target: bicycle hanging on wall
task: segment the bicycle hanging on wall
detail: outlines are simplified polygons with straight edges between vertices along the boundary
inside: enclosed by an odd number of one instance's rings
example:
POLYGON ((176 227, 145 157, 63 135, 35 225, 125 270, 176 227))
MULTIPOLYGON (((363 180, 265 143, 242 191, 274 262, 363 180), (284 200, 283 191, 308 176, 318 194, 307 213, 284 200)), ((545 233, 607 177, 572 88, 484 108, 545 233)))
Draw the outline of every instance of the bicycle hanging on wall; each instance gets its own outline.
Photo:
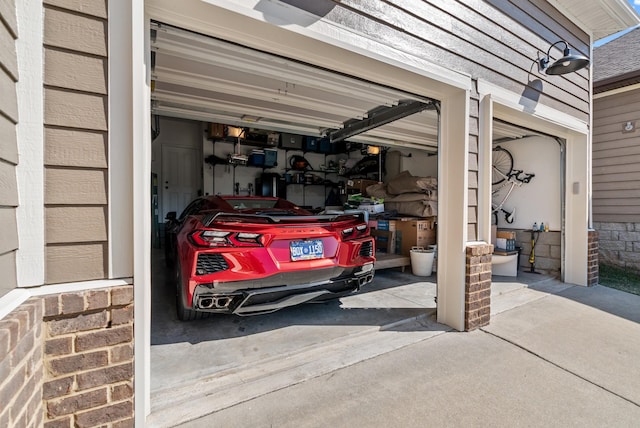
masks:
POLYGON ((494 224, 498 224, 498 214, 503 213, 508 224, 512 224, 515 220, 515 207, 510 211, 504 208, 506 202, 516 187, 520 187, 524 184, 529 183, 536 174, 530 173, 525 173, 521 170, 513 169, 514 162, 512 154, 506 149, 500 146, 493 147, 492 160, 492 214, 495 220, 494 224), (504 188, 508 188, 504 196, 500 198, 504 188))

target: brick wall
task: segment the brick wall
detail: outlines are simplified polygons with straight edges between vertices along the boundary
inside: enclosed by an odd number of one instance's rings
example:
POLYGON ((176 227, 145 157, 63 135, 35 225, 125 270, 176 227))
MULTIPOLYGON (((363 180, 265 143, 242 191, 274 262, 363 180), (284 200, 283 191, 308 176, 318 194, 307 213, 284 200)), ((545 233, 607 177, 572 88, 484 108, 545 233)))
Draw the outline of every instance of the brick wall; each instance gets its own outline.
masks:
POLYGON ((0 321, 0 427, 41 427, 50 428, 92 427, 96 426, 116 428, 133 427, 133 286, 119 287, 31 298, 0 321))
POLYGON ((43 326, 44 354, 44 374, 43 395, 45 428, 64 427, 125 427, 133 426, 133 291, 131 286, 46 296, 44 300, 44 321, 43 326))
POLYGON ((612 265, 631 270, 640 273, 640 223, 636 223, 594 222, 594 229, 598 231, 599 251, 599 257, 600 263, 612 265))
MULTIPOLYGON (((541 232, 537 235, 535 246, 535 272, 560 277, 561 265, 561 234, 558 230, 557 231, 541 232)), ((521 248, 520 261, 519 265, 521 271, 529 272, 531 269, 530 258, 532 245, 531 240, 531 231, 527 230, 521 230, 516 232, 516 245, 521 248)))
POLYGON ((588 262, 587 285, 590 286, 598 284, 599 280, 599 249, 598 232, 594 230, 589 230, 588 235, 588 262))
POLYGON ((41 427, 43 422, 42 403, 42 386, 43 372, 42 349, 42 304, 39 298, 29 300, 0 321, 0 427, 41 427))
POLYGON ((473 244, 466 247, 465 301, 465 331, 470 331, 489 324, 490 320, 491 269, 491 255, 493 251, 493 245, 489 244, 473 244))

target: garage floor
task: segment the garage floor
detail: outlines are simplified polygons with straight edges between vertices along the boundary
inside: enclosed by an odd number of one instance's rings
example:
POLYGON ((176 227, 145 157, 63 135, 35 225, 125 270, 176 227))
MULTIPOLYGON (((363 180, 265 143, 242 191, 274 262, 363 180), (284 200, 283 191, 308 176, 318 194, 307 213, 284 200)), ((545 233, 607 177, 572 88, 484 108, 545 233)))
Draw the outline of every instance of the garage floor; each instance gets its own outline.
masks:
MULTIPOLYGON (((167 279, 171 277, 164 265, 162 250, 154 250, 153 259, 151 354, 151 376, 152 412, 188 398, 191 394, 221 395, 214 401, 224 408, 224 389, 240 385, 252 395, 279 388, 273 382, 295 383, 313 376, 394 350, 439 334, 449 328, 435 322, 435 276, 420 277, 395 269, 378 271, 373 282, 359 292, 336 301, 287 308, 271 314, 248 317, 221 315, 207 319, 190 322, 179 322, 175 315, 173 288, 167 279), (387 331, 386 341, 380 342, 379 337, 368 333, 387 331), (329 362, 318 356, 330 354, 334 356, 329 362), (273 376, 275 372, 281 373, 277 380, 273 376)), ((527 286, 526 282, 539 282, 545 279, 538 275, 523 274, 517 278, 494 279, 492 294, 499 294, 527 286)))

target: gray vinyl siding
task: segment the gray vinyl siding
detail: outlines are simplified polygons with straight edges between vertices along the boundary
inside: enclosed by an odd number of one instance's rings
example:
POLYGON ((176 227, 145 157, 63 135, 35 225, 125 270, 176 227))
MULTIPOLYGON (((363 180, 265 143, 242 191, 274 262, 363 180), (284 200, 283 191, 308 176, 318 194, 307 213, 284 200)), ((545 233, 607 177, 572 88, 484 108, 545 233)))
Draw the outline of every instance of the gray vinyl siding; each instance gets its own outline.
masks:
MULTIPOLYGON (((544 0, 520 1, 494 0, 464 0, 443 2, 438 0, 417 1, 413 0, 343 0, 339 2, 324 2, 327 11, 324 17, 339 24, 383 41, 390 46, 428 60, 443 67, 471 75, 474 80, 481 79, 523 96, 525 103, 546 105, 585 122, 589 122, 589 69, 561 76, 549 76, 538 73, 535 61, 540 53, 546 53, 551 45, 560 40, 566 40, 574 52, 589 55, 589 36, 544 0)), ((477 239, 477 154, 478 132, 478 94, 471 93, 469 125, 470 132, 469 185, 469 240, 477 239)), ((550 53, 553 58, 558 58, 562 50, 556 49, 550 53)), ((322 9, 322 5, 314 3, 314 8, 322 9)))
POLYGON ((46 283, 53 283, 100 279, 107 277, 108 255, 108 177, 108 109, 107 6, 105 0, 82 1, 70 0, 44 0, 44 146, 45 228, 46 258, 45 263, 46 283))
POLYGON ((640 223, 640 143, 640 88, 594 100, 593 153, 593 218, 596 222, 619 223, 640 223), (635 132, 623 132, 623 125, 628 121, 635 122, 635 132))
MULTIPOLYGON (((574 51, 589 56, 589 36, 584 33, 545 1, 511 2, 502 0, 443 2, 439 1, 391 0, 383 2, 375 0, 345 0, 340 2, 328 16, 339 23, 383 40, 389 45, 418 56, 424 57, 441 66, 469 74, 474 78, 484 79, 517 93, 523 93, 532 79, 540 79, 543 86, 538 102, 572 115, 584 121, 588 120, 588 69, 562 76, 547 76, 538 73, 534 62, 539 52, 546 52, 550 44, 562 39, 567 40, 574 51)), ((556 56, 561 52, 557 50, 551 54, 556 56)))
POLYGON ((17 286, 16 261, 16 252, 19 246, 18 239, 16 215, 16 208, 18 204, 18 195, 16 169, 19 160, 18 156, 16 126, 18 119, 17 92, 16 87, 18 76, 16 41, 18 34, 16 19, 15 4, 14 0, 0 1, 0 95, 0 151, 0 271, 2 275, 0 282, 0 297, 17 286))

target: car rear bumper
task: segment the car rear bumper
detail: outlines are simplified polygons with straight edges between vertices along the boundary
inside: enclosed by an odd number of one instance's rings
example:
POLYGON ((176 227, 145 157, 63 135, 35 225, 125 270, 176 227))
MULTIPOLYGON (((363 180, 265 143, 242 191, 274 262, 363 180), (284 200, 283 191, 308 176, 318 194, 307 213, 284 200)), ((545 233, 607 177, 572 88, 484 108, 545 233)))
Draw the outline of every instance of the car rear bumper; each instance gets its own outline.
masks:
POLYGON ((335 268, 317 271, 282 273, 253 281, 245 281, 226 283, 212 283, 198 284, 195 288, 193 295, 193 310, 205 312, 245 315, 274 312, 279 309, 311 301, 325 300, 360 290, 362 286, 371 282, 374 276, 373 262, 364 265, 345 269, 336 272, 335 268))

